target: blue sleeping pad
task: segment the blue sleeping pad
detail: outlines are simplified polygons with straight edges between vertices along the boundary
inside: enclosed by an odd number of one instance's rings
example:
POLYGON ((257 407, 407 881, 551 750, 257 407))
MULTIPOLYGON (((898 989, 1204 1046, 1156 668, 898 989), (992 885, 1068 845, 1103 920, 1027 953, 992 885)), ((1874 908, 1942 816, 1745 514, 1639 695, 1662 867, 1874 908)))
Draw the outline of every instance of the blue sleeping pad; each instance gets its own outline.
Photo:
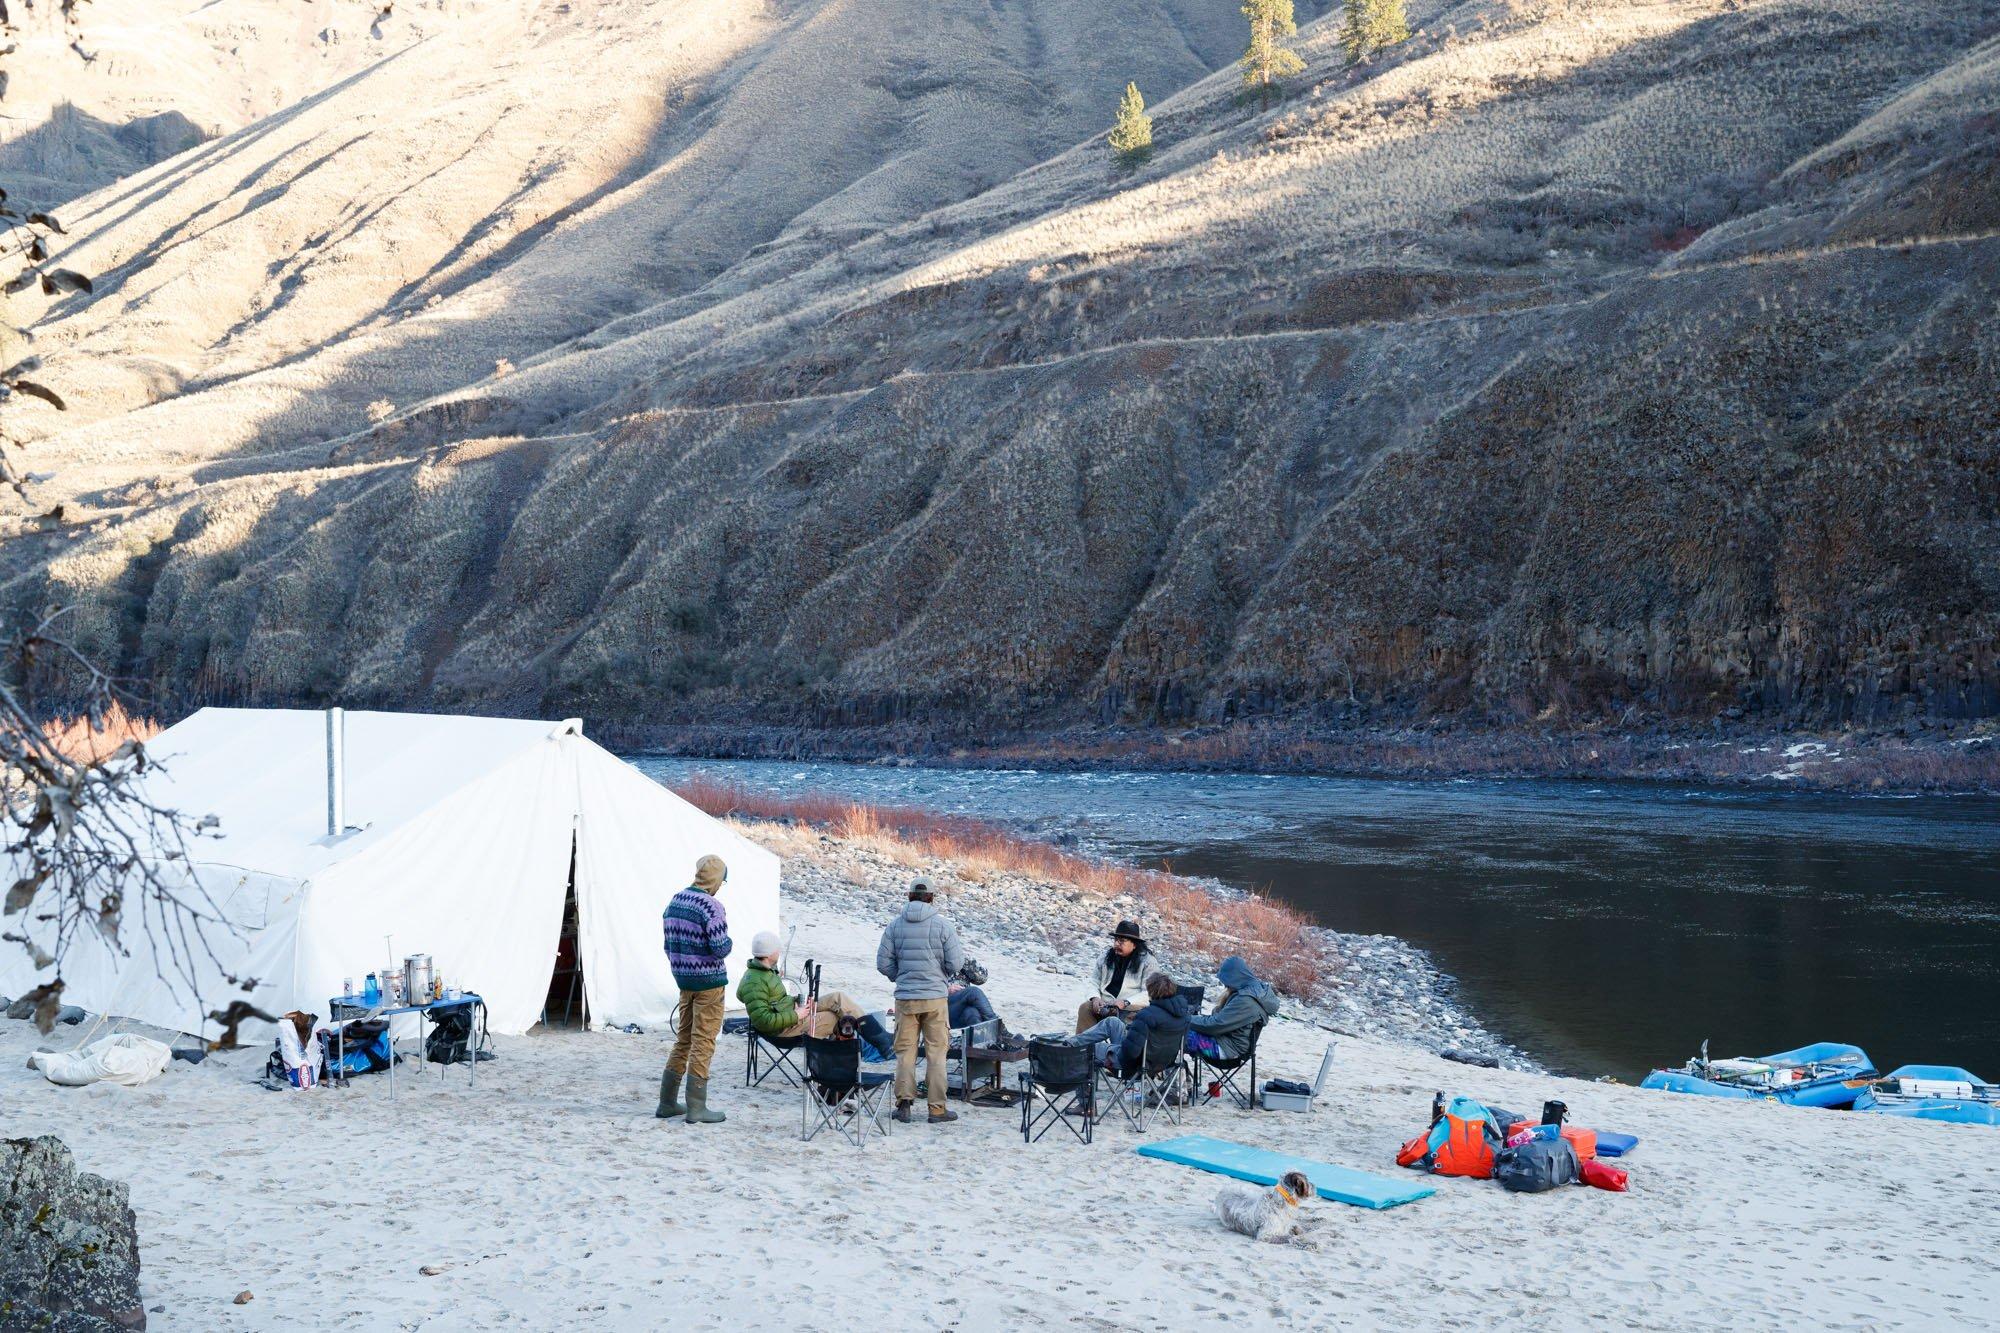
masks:
POLYGON ((1638 1137, 1628 1134, 1601 1130, 1597 1131, 1596 1146, 1598 1156, 1602 1157, 1615 1158, 1627 1155, 1637 1146, 1638 1137))
POLYGON ((1202 1136, 1185 1136, 1160 1142, 1143 1144, 1134 1150, 1140 1155, 1188 1166, 1263 1185, 1274 1185, 1286 1171, 1302 1170, 1323 1198, 1372 1209, 1383 1209, 1421 1199, 1435 1193, 1435 1186, 1406 1179, 1389 1178, 1241 1144, 1202 1136))

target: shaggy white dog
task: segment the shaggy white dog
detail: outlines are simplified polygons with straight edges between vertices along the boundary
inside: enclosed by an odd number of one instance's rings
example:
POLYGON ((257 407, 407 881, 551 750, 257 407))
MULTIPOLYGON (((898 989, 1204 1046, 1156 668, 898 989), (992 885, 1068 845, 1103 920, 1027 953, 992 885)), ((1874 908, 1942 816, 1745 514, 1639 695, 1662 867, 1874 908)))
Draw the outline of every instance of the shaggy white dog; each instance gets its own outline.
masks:
POLYGON ((1300 1205, 1315 1195, 1314 1187, 1302 1172, 1294 1171, 1285 1174, 1276 1185, 1267 1189, 1241 1184, 1226 1186, 1215 1195, 1214 1206, 1219 1220, 1228 1229, 1267 1243, 1287 1243, 1305 1238, 1321 1219, 1303 1212, 1300 1205))

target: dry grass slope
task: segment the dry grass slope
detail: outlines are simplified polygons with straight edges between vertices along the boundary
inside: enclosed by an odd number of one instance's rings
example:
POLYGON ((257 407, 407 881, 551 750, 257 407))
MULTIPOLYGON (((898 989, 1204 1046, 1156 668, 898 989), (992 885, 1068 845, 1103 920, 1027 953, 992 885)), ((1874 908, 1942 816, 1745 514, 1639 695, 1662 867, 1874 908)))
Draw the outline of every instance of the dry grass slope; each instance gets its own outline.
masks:
POLYGON ((904 0, 746 16, 601 1, 456 28, 242 131, 79 202, 77 262, 105 280, 49 312, 78 417, 39 442, 82 528, 4 541, 6 587, 20 603, 82 602, 86 634, 126 668, 205 696, 579 711, 632 721, 742 716, 825 724, 971 715, 991 722, 1468 716, 1497 725, 1703 718, 1738 708, 1781 723, 2000 712, 2000 324, 1997 0, 1917 0, 1890 18, 1866 0, 1522 0, 1413 7, 1411 41, 1350 70, 1326 20, 1304 24, 1296 95, 1268 110, 1235 95, 1231 25, 1169 0, 986 15, 947 5, 890 60, 878 34, 910 30, 904 0), (1155 154, 1127 173, 1092 138, 1134 72, 1155 116, 1155 154), (1137 40, 1115 72, 1083 54, 1110 28, 1137 40))

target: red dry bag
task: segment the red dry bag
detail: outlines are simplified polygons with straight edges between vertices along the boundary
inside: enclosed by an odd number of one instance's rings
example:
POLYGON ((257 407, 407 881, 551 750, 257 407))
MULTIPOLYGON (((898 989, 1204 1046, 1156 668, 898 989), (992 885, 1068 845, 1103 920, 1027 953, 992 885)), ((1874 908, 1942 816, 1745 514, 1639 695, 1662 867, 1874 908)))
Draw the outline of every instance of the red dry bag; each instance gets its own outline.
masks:
POLYGON ((1628 1187, 1628 1173, 1626 1169, 1595 1159, 1581 1162, 1580 1183, 1598 1188, 1616 1192, 1625 1192, 1628 1187))

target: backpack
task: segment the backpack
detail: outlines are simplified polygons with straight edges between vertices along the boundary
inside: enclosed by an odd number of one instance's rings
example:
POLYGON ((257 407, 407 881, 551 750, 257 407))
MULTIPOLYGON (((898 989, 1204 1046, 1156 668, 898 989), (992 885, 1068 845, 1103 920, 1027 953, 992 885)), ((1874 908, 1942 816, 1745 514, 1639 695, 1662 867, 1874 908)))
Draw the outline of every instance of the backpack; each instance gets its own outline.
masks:
POLYGON ((1453 1099, 1427 1132, 1405 1143, 1397 1156, 1398 1164, 1441 1175, 1486 1179, 1492 1175, 1496 1151, 1504 1141, 1492 1112, 1472 1098, 1460 1096, 1453 1099))
POLYGON ((433 1027, 425 1042, 425 1058, 428 1062, 442 1064, 464 1062, 476 1058, 483 1060, 492 1059, 492 1053, 483 1049, 485 1043, 483 1030, 475 1035, 472 1004, 434 1010, 431 1015, 433 1027))
POLYGON ((1576 1154, 1568 1140, 1558 1137, 1552 1139, 1536 1138, 1517 1147, 1504 1149, 1494 1157, 1491 1169, 1491 1176, 1506 1189, 1516 1192, 1539 1192, 1579 1182, 1580 1169, 1576 1154))

